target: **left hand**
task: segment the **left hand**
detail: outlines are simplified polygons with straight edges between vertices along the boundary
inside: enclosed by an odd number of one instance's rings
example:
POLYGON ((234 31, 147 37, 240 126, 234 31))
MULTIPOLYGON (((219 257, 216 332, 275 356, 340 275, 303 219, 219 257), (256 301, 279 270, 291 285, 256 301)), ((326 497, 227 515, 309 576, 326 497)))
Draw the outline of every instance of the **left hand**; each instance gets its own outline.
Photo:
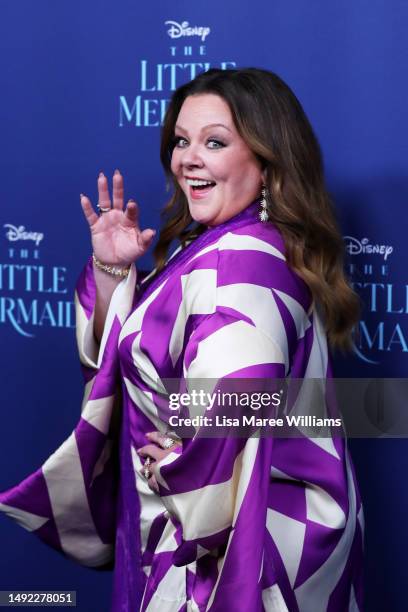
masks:
MULTIPOLYGON (((151 443, 142 447, 137 450, 138 455, 142 458, 151 457, 151 462, 148 468, 150 475, 148 478, 148 485, 150 489, 156 492, 160 492, 154 471, 157 462, 160 461, 175 450, 173 449, 180 444, 177 440, 174 440, 174 444, 169 448, 165 448, 165 440, 171 437, 158 431, 154 431, 146 434, 151 443)), ((145 478, 145 466, 139 471, 145 478)))

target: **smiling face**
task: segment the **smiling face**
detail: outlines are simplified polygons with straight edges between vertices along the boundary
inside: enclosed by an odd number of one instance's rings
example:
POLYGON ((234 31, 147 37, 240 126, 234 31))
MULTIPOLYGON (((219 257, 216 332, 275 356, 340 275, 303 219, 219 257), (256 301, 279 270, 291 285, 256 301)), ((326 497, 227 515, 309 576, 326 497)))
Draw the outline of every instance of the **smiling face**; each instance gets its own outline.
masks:
POLYGON ((179 113, 175 128, 175 138, 176 144, 172 152, 171 169, 186 196, 191 216, 196 221, 211 227, 220 224, 239 213, 261 194, 262 178, 261 164, 240 136, 236 128, 228 104, 216 94, 198 94, 186 97, 179 113))

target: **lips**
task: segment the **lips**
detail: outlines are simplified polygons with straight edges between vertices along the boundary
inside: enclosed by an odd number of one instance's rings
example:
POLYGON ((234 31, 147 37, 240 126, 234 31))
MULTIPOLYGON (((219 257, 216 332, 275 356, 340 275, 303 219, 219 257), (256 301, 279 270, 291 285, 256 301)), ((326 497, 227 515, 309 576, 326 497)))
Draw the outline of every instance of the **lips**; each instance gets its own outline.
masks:
POLYGON ((215 187, 216 183, 210 179, 207 179, 199 177, 192 177, 188 176, 190 177, 185 177, 191 199, 195 200, 199 200, 205 198, 214 187, 215 187), (210 183, 206 185, 205 182, 210 183))
POLYGON ((201 188, 189 186, 189 193, 191 198, 195 200, 199 200, 207 197, 207 196, 212 190, 215 186, 215 184, 204 187, 199 187, 201 188))

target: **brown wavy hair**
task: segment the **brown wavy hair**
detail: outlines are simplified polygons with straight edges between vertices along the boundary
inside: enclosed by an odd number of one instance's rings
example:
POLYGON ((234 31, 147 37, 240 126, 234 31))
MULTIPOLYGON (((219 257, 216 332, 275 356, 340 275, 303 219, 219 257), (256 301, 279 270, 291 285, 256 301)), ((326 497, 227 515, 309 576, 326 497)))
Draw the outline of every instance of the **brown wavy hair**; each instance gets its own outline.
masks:
POLYGON ((360 306, 359 299, 346 280, 343 266, 344 244, 336 220, 331 202, 325 187, 321 152, 317 139, 300 103, 289 87, 275 73, 255 68, 228 70, 213 69, 201 74, 192 81, 178 88, 174 93, 164 119, 161 144, 161 161, 174 194, 163 210, 164 222, 154 254, 157 270, 164 268, 169 247, 175 238, 184 244, 204 231, 206 226, 194 223, 189 212, 187 200, 171 171, 171 158, 174 145, 174 128, 182 105, 187 96, 210 93, 220 96, 228 105, 238 132, 266 171, 269 219, 280 231, 284 240, 288 265, 306 282, 316 303, 321 304, 329 341, 334 348, 349 349, 351 345, 351 332, 359 317, 360 306))

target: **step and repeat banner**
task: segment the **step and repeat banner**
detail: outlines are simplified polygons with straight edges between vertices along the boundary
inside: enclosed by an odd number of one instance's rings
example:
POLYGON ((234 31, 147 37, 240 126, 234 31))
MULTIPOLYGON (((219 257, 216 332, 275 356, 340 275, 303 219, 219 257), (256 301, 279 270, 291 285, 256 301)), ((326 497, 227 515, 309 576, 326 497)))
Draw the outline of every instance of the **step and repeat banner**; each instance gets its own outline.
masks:
MULTIPOLYGON (((364 304, 353 355, 336 358, 337 376, 369 378, 406 378, 408 369, 408 289, 406 268, 408 131, 406 115, 408 46, 405 35, 408 7, 404 0, 343 2, 263 0, 176 2, 94 1, 5 0, 1 7, 1 141, 0 274, 1 400, 0 491, 12 486, 38 467, 72 431, 80 412, 82 381, 75 348, 74 283, 91 252, 88 229, 78 202, 81 191, 97 203, 96 179, 101 170, 110 178, 117 167, 125 179, 125 197, 138 200, 142 227, 160 227, 160 211, 169 196, 159 160, 160 124, 173 89, 209 68, 260 67, 275 71, 293 88, 311 120, 323 150, 328 188, 335 202, 346 244, 348 273, 364 304)), ((350 441, 366 512, 366 576, 367 610, 405 610, 407 573, 408 441, 401 438, 350 441)), ((111 574, 78 567, 2 516, 0 520, 0 590, 75 590, 79 610, 109 611, 111 574)), ((152 264, 150 254, 142 262, 144 269, 152 264)))

